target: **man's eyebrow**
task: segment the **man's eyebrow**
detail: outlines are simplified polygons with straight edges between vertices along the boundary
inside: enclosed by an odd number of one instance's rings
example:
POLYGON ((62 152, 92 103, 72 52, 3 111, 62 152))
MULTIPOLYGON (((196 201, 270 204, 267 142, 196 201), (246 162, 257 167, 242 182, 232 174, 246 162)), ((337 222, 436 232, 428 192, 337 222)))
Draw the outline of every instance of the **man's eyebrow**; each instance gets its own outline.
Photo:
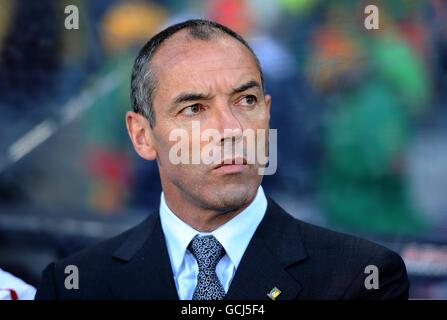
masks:
POLYGON ((207 99, 208 97, 207 95, 200 93, 191 93, 185 92, 187 93, 182 93, 177 96, 174 100, 174 104, 176 105, 182 103, 192 101, 207 99))
MULTIPOLYGON (((201 100, 210 98, 206 95, 201 93, 185 92, 180 94, 174 99, 174 101, 173 106, 186 102, 201 100)), ((231 93, 234 94, 243 92, 251 88, 261 88, 260 84, 256 81, 255 80, 251 80, 233 89, 231 93)))
POLYGON ((251 88, 257 88, 261 89, 261 88, 260 84, 257 81, 253 80, 248 81, 248 82, 241 85, 237 87, 232 90, 232 94, 239 93, 243 92, 251 88))

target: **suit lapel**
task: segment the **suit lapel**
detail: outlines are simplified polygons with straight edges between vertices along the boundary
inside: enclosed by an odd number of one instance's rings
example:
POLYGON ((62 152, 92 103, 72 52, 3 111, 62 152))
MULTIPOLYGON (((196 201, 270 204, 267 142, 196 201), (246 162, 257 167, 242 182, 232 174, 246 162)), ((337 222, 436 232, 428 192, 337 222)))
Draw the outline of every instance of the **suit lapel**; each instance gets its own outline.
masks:
POLYGON ((297 224, 294 219, 290 216, 270 199, 266 214, 257 229, 243 257, 225 299, 233 300, 244 299, 270 299, 267 295, 275 286, 281 293, 276 300, 285 300, 297 298, 302 289, 301 283, 286 271, 288 267, 306 258, 306 253, 299 234, 299 229, 297 224))
POLYGON ((133 231, 125 242, 114 252, 113 257, 119 263, 116 270, 110 275, 109 285, 114 295, 117 299, 125 299, 174 300, 178 299, 169 258, 161 226, 158 211, 151 215, 139 226, 133 231))
MULTIPOLYGON (((231 300, 264 299, 269 299, 268 294, 275 287, 282 291, 276 300, 284 300, 297 298, 302 289, 302 284, 288 272, 287 268, 305 259, 307 255, 300 237, 298 223, 269 198, 267 211, 251 240, 237 270, 225 299, 231 300)), ((116 299, 178 300, 178 296, 173 277, 172 271, 158 212, 155 212, 132 231, 126 241, 114 252, 115 268, 109 275, 109 286, 116 299)))

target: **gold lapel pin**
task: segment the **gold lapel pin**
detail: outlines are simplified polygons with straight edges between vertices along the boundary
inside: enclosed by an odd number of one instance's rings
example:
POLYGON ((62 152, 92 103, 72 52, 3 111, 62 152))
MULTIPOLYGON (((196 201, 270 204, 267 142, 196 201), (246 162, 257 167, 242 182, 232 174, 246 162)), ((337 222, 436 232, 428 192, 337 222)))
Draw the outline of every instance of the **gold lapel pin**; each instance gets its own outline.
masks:
POLYGON ((276 287, 274 287, 267 295, 270 299, 275 300, 276 300, 277 297, 281 294, 281 290, 280 290, 276 287))

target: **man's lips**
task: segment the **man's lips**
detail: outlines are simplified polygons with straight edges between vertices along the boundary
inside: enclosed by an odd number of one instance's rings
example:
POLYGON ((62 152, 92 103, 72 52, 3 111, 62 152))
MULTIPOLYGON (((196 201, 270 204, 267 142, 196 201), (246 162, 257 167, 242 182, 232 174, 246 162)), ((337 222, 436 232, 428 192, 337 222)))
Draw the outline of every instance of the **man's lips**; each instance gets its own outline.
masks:
POLYGON ((233 158, 231 159, 226 159, 224 160, 219 164, 214 167, 212 171, 219 173, 235 173, 243 171, 248 165, 247 162, 248 161, 244 158, 233 158))
POLYGON ((237 157, 235 158, 227 158, 223 160, 218 164, 213 167, 214 170, 223 166, 240 165, 247 165, 247 160, 243 157, 237 157))

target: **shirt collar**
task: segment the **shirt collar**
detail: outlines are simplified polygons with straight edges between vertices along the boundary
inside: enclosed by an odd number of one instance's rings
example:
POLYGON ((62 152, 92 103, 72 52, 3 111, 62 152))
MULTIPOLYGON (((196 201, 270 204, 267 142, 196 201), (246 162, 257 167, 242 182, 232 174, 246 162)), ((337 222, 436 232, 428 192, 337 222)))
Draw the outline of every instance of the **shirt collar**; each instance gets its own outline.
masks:
POLYGON ((267 200, 261 185, 254 199, 247 208, 220 227, 209 233, 203 233, 196 230, 176 216, 167 205, 164 196, 164 192, 161 193, 160 210, 160 216, 161 224, 165 237, 172 267, 175 276, 177 275, 184 258, 187 247, 196 234, 203 235, 207 235, 211 234, 221 243, 235 268, 237 268, 248 245, 253 235, 264 216, 267 208, 267 200))

